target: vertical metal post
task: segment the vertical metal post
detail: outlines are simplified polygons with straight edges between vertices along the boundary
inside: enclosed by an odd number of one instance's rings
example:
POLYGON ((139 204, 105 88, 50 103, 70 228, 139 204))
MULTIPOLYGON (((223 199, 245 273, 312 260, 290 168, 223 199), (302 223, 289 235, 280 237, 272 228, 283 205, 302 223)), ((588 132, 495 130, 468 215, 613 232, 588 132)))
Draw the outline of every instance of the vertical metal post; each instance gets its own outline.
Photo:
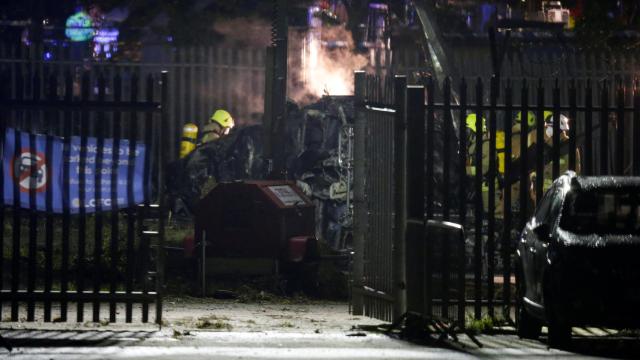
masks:
POLYGON ((545 160, 544 156, 545 142, 544 134, 545 130, 544 107, 545 93, 542 81, 542 79, 539 79, 537 89, 536 127, 536 162, 535 173, 536 177, 535 188, 535 200, 536 204, 539 204, 543 194, 544 178, 544 168, 545 160))
POLYGON ((201 233, 201 247, 200 245, 201 253, 201 270, 200 268, 201 274, 201 296, 204 297, 206 296, 206 252, 207 236, 206 231, 202 230, 201 233))
POLYGON ((450 216, 450 195, 449 186, 451 177, 450 172, 451 167, 449 161, 451 154, 451 136, 453 129, 453 123, 451 105, 451 77, 446 77, 444 83, 443 89, 444 95, 444 121, 443 125, 444 135, 444 139, 443 160, 443 185, 441 191, 443 198, 443 220, 448 221, 450 216))
MULTIPOLYGON (((128 153, 127 158, 128 162, 127 171, 127 213, 127 220, 126 265, 125 290, 127 294, 127 300, 125 304, 125 322, 129 323, 132 322, 132 315, 133 305, 130 296, 133 291, 134 265, 135 261, 134 246, 136 229, 135 216, 135 210, 133 206, 135 193, 133 188, 135 164, 136 160, 135 155, 137 146, 138 130, 138 117, 136 112, 132 111, 129 116, 128 129, 128 153)), ((130 100, 134 103, 138 101, 138 97, 139 79, 137 75, 133 74, 130 85, 130 100)))
POLYGON ((275 136, 285 133, 287 115, 286 102, 287 79, 288 55, 287 57, 288 43, 288 20, 287 16, 288 6, 288 0, 276 0, 275 16, 274 23, 275 27, 273 43, 274 48, 274 74, 272 86, 272 131, 272 138, 271 143, 273 155, 273 172, 271 176, 277 178, 287 178, 285 159, 285 143, 280 141, 276 143, 275 136))
POLYGON ((435 202, 434 195, 434 189, 435 185, 434 176, 434 142, 435 136, 434 132, 435 122, 435 111, 434 107, 435 103, 435 86, 433 77, 429 77, 427 81, 427 104, 426 139, 426 175, 425 184, 426 204, 423 205, 426 211, 426 219, 432 219, 434 208, 433 203, 435 202))
MULTIPOLYGON (((118 193, 118 188, 117 184, 119 172, 119 152, 121 141, 121 128, 122 124, 120 111, 113 114, 112 132, 113 140, 112 163, 111 168, 112 168, 110 192, 111 204, 111 231, 110 248, 111 260, 110 265, 111 271, 109 292, 113 297, 117 290, 117 281, 118 263, 119 257, 115 255, 118 254, 119 230, 118 193)), ((120 102, 122 99, 122 81, 120 74, 116 74, 113 81, 114 102, 120 102)), ((116 302, 114 298, 109 304, 110 322, 116 322, 116 302)))
MULTIPOLYGON (((459 201, 459 222, 464 229, 466 225, 467 197, 468 191, 466 191, 468 182, 467 178, 466 167, 468 158, 467 149, 467 128, 466 124, 467 106, 467 83, 463 77, 460 84, 460 90, 459 94, 460 98, 459 125, 459 162, 458 177, 460 182, 459 201)), ((458 255, 460 260, 460 266, 458 274, 459 278, 458 311, 459 320, 463 326, 465 321, 464 317, 466 309, 466 302, 464 290, 466 281, 466 271, 465 266, 466 262, 465 255, 466 254, 464 234, 462 232, 460 241, 463 243, 460 246, 458 255)))
MULTIPOLYGON (((70 243, 71 225, 71 214, 70 209, 71 205, 70 182, 71 165, 69 159, 63 160, 63 194, 62 198, 63 206, 62 233, 62 254, 60 276, 60 291, 63 299, 60 304, 60 317, 63 322, 67 322, 68 304, 65 298, 68 290, 69 274, 70 243)), ((64 140, 63 149, 63 154, 69 154, 71 147, 71 137, 73 125, 72 115, 71 111, 65 110, 63 116, 64 116, 63 131, 64 140)), ((64 78, 64 85, 65 89, 64 100, 65 105, 69 106, 72 104, 73 92, 73 83, 71 73, 66 72, 64 78)))
POLYGON ((271 46, 266 48, 265 67, 265 85, 264 104, 263 127, 263 149, 264 157, 267 162, 267 169, 264 170, 269 174, 273 171, 272 167, 273 155, 273 147, 272 143, 273 135, 273 90, 274 74, 275 52, 275 48, 271 46))
POLYGON ((460 188, 462 191, 459 192, 459 222, 463 227, 466 226, 467 196, 468 191, 464 191, 467 189, 467 180, 466 165, 468 160, 467 147, 468 147, 467 140, 467 127, 465 124, 465 120, 467 113, 467 84, 465 79, 463 78, 460 84, 460 92, 459 94, 460 98, 459 127, 459 146, 458 150, 459 154, 459 161, 460 165, 458 170, 459 174, 460 188))
POLYGON ((504 172, 503 207, 504 211, 503 226, 502 253, 503 257, 503 299, 504 303, 503 310, 503 318, 510 319, 511 289, 511 265, 512 243, 511 237, 512 223, 512 193, 511 193, 513 177, 511 173, 512 169, 512 138, 513 134, 512 131, 513 113, 512 109, 513 97, 513 89, 511 85, 511 81, 509 78, 505 92, 505 114, 504 128, 505 132, 504 157, 504 172))
MULTIPOLYGON (((80 138, 79 183, 79 200, 78 251, 77 255, 78 269, 76 276, 76 292, 83 295, 85 286, 86 244, 86 229, 87 225, 86 204, 86 170, 88 147, 88 135, 89 115, 87 111, 82 111, 80 122, 80 138)), ((81 98, 83 102, 89 100, 90 92, 90 74, 86 72, 82 74, 81 87, 81 98)), ((84 322, 84 302, 80 299, 77 303, 77 322, 84 322)))
MULTIPOLYGON (((53 253, 54 231, 53 200, 53 193, 49 182, 46 189, 46 224, 45 257, 45 272, 44 293, 51 293, 53 280, 53 253)), ((49 78, 47 93, 48 100, 57 100, 57 76, 52 74, 49 78)), ((53 144, 52 136, 47 136, 45 148, 45 155, 47 163, 47 170, 52 163, 53 144)), ((45 121, 49 124, 53 124, 57 127, 59 126, 58 111, 49 111, 45 113, 45 121)), ((51 321, 51 301, 46 300, 44 306, 44 321, 47 322, 51 321)), ((49 125, 47 133, 51 135, 55 126, 49 125)))
POLYGON ((489 317, 494 317, 494 280, 495 258, 495 195, 496 191, 495 187, 496 179, 496 147, 497 117, 496 110, 499 91, 498 77, 492 75, 490 87, 490 105, 488 131, 489 131, 489 145, 488 174, 487 179, 488 185, 487 242, 487 287, 488 313, 489 317))
POLYGON ((583 145, 585 158, 584 163, 585 164, 584 175, 594 175, 593 166, 593 129, 592 125, 593 109, 592 105, 593 103, 593 93, 591 79, 587 79, 587 85, 585 91, 585 140, 583 145))
MULTIPOLYGON (((35 291, 37 276, 37 266, 36 262, 38 233, 38 218, 36 192, 36 181, 35 177, 31 176, 29 182, 29 188, 28 192, 29 200, 29 225, 28 260, 27 283, 27 293, 32 295, 35 291)), ((28 139, 28 146, 31 156, 37 154, 35 133, 38 129, 40 121, 40 111, 36 111, 35 114, 27 112, 32 118, 27 117, 28 124, 27 128, 29 132, 28 139)), ((38 72, 31 78, 33 87, 32 100, 37 103, 40 99, 40 76, 38 72)), ((35 321, 35 303, 32 297, 27 302, 27 321, 35 321)), ((30 170, 32 175, 37 173, 37 163, 32 161, 30 170)))
MULTIPOLYGON (((433 296, 434 292, 433 281, 434 266, 433 265, 433 251, 435 238, 430 230, 429 222, 434 216, 434 208, 433 204, 435 201, 434 195, 435 191, 434 154, 435 148, 434 144, 435 136, 434 132, 435 124, 435 87, 434 80, 431 76, 427 81, 427 104, 426 110, 427 114, 426 129, 426 166, 425 197, 426 203, 424 206, 426 213, 424 232, 425 236, 422 240, 422 244, 418 245, 416 248, 423 264, 424 273, 421 285, 423 287, 424 299, 423 316, 429 317, 433 316, 433 296)), ((445 105, 444 112, 451 111, 445 105)), ((447 79, 447 77, 445 80, 445 88, 447 79)), ((442 284, 444 287, 444 278, 442 284)), ((447 95, 445 89, 445 97, 447 95)))
MULTIPOLYGON (((13 200, 12 253, 12 259, 21 259, 21 237, 22 221, 21 192, 18 182, 13 181, 13 200)), ((20 285, 20 261, 12 261, 11 278, 11 292, 14 297, 11 302, 11 322, 17 322, 19 316, 20 304, 14 296, 18 294, 20 285)), ((22 115, 16 119, 16 123, 14 127, 14 154, 19 154, 22 150, 22 138, 19 131, 22 115)), ((24 87, 24 80, 20 70, 16 75, 16 100, 24 100, 24 95, 23 91, 24 87)))
POLYGON ((425 253, 424 249, 425 185, 425 177, 423 164, 425 163, 425 90, 423 86, 408 86, 407 91, 407 163, 413 165, 407 167, 407 215, 408 219, 406 244, 407 256, 406 272, 407 276, 407 311, 423 312, 425 303, 424 284, 425 275, 423 269, 425 264, 423 258, 425 253))
POLYGON ((577 92, 575 79, 572 79, 569 89, 569 102, 570 110, 569 117, 570 121, 569 140, 569 169, 575 170, 581 167, 577 163, 576 151, 577 143, 576 145, 577 125, 578 121, 577 116, 577 92))
MULTIPOLYGON (((96 126, 96 134, 92 134, 97 137, 95 159, 95 168, 93 192, 95 203, 95 212, 94 243, 93 264, 95 269, 101 269, 103 253, 103 226, 102 203, 102 170, 104 155, 105 124, 106 120, 104 112, 99 111, 96 126)), ((93 322, 100 322, 100 302, 97 298, 100 294, 102 278, 100 271, 96 271, 93 275, 93 293, 96 298, 93 302, 92 308, 93 312, 93 322)), ((98 101, 103 104, 105 100, 106 84, 105 75, 101 73, 98 78, 98 101)))
POLYGON ((601 97, 600 126, 600 155, 599 153, 600 161, 600 171, 599 175, 608 175, 609 173, 609 144, 608 138, 609 134, 609 88, 607 80, 605 79, 600 93, 601 97))
MULTIPOLYGON (((184 72, 185 84, 184 82, 185 89, 185 93, 184 113, 189 121, 196 118, 194 115, 194 108, 193 104, 196 96, 189 96, 185 94, 196 94, 196 90, 194 87, 194 81, 195 77, 194 74, 196 67, 194 64, 194 55, 192 46, 187 48, 183 48, 183 52, 185 65, 184 72)), ((226 79, 221 79, 221 84, 227 84, 226 79)))
POLYGON ((624 175, 624 167, 625 129, 625 89, 623 83, 619 82, 617 86, 616 98, 616 132, 615 155, 615 175, 624 175))
POLYGON ((638 87, 638 80, 635 80, 633 86, 633 150, 633 176, 640 176, 640 93, 638 87))
MULTIPOLYGON (((4 189, 0 192, 0 226, 3 230, 0 234, 0 291, 4 291, 4 274, 5 238, 4 232, 5 224, 5 205, 6 207, 4 190, 5 181, 4 176, 0 176, 0 189, 4 189)), ((0 101, 9 100, 10 91, 7 87, 9 83, 9 75, 8 70, 4 70, 0 78, 0 101)), ((0 121, 0 154, 4 155, 5 142, 7 125, 5 121, 0 121)), ((3 312, 4 302, 0 300, 0 319, 3 319, 3 312)), ((3 47, 3 55, 4 53, 4 45, 3 47)))
POLYGON ((393 244, 393 283, 394 295, 393 320, 397 319, 406 312, 406 251, 405 242, 406 238, 407 204, 407 180, 406 176, 407 168, 407 142, 406 105, 407 81, 406 76, 395 76, 394 86, 395 118, 395 135, 393 151, 394 151, 394 165, 393 169, 395 177, 394 185, 395 205, 394 229, 393 244))
POLYGON ((367 120, 364 111, 366 76, 365 72, 361 71, 355 71, 355 83, 354 96, 355 107, 354 140, 354 227, 353 231, 355 256, 354 257, 352 302, 354 315, 363 315, 363 297, 362 293, 363 287, 365 235, 367 228, 367 216, 368 208, 365 195, 366 189, 366 147, 365 145, 367 120))
POLYGON ((422 313, 426 318, 430 318, 434 317, 433 301, 435 290, 433 285, 434 271, 434 263, 433 258, 434 248, 442 249, 442 253, 438 255, 445 260, 439 262, 440 267, 436 271, 440 273, 441 277, 441 289, 443 303, 441 303, 441 309, 445 309, 446 305, 444 302, 446 290, 446 282, 444 276, 442 267, 449 260, 445 257, 446 255, 439 234, 436 234, 434 223, 437 221, 434 220, 426 219, 425 224, 425 238, 423 248, 424 252, 421 256, 424 272, 424 287, 425 301, 424 310, 422 313), (437 240, 438 244, 434 244, 437 240))
POLYGON ((482 231, 483 226, 484 210, 482 194, 483 169, 482 156, 484 126, 483 109, 483 87, 482 80, 478 77, 476 85, 476 106, 475 110, 476 118, 475 147, 475 184, 475 230, 474 253, 474 295, 475 299, 474 308, 474 314, 476 319, 482 318, 482 248, 483 236, 482 231))
POLYGON ((169 100, 168 95, 169 83, 168 71, 162 71, 161 76, 162 87, 161 88, 161 110, 160 131, 157 145, 159 149, 160 158, 158 164, 158 184, 159 214, 158 241, 157 248, 158 250, 156 262, 156 323, 162 324, 163 303, 162 301, 164 293, 165 279, 165 223, 166 215, 165 180, 166 174, 165 174, 168 155, 168 149, 165 145, 165 141, 169 135, 167 132, 169 123, 169 100))
MULTIPOLYGON (((138 264, 140 265, 137 271, 139 271, 141 280, 142 292, 145 297, 148 293, 149 283, 149 265, 151 256, 151 246, 150 241, 153 237, 147 235, 146 231, 145 221, 149 215, 152 195, 150 186, 151 164, 155 162, 157 158, 158 163, 165 160, 160 155, 163 149, 158 144, 154 144, 154 134, 155 130, 153 124, 153 113, 148 111, 144 114, 143 129, 143 142, 148 149, 153 149, 147 155, 144 160, 143 167, 143 184, 142 189, 144 201, 143 206, 138 208, 140 246, 139 244, 140 255, 138 264)), ((149 103, 153 102, 154 79, 152 75, 148 73, 145 83, 145 101, 149 103)), ((149 313, 149 305, 145 300, 142 304, 142 322, 147 324, 149 313)), ((160 121, 159 131, 162 132, 165 125, 160 121)), ((157 247, 158 244, 154 244, 157 254, 163 250, 157 247)), ((158 142, 162 139, 163 134, 159 133, 157 138, 158 142)), ((196 77, 199 82, 201 77, 196 77)), ((155 285, 158 285, 157 280, 155 285)), ((196 108, 196 114, 198 109, 196 108)))
POLYGON ((520 137, 520 175, 519 198, 520 224, 519 228, 523 228, 528 220, 528 214, 527 210, 528 206, 528 186, 529 182, 528 175, 528 156, 527 152, 528 148, 528 134, 529 130, 528 121, 528 114, 529 110, 528 103, 529 91, 527 82, 524 78, 521 90, 521 99, 520 126, 521 130, 520 137))
POLYGON ((552 124, 553 128, 552 145, 553 150, 552 153, 552 179, 554 180, 559 177, 560 173, 560 145, 561 147, 560 138, 560 95, 559 82, 556 77, 555 84, 552 95, 553 99, 553 111, 552 124))
POLYGON ((458 286, 457 293, 458 297, 457 298, 457 315, 460 329, 464 331, 465 327, 466 301, 465 289, 466 281, 466 258, 465 239, 464 226, 462 226, 458 234, 458 251, 456 256, 458 260, 457 275, 458 279, 457 286, 458 286))
MULTIPOLYGON (((194 120, 190 119, 186 119, 182 110, 182 99, 185 98, 182 91, 183 85, 182 75, 184 70, 180 64, 185 59, 181 56, 182 52, 179 47, 175 52, 173 71, 173 77, 175 81, 172 87, 172 94, 171 98, 173 101, 173 106, 174 122, 178 123, 175 128, 180 130, 172 134, 172 147, 174 154, 178 149, 180 141, 179 142, 177 134, 181 134, 183 125, 194 120)), ((199 127, 200 123, 196 122, 196 123, 199 127)))

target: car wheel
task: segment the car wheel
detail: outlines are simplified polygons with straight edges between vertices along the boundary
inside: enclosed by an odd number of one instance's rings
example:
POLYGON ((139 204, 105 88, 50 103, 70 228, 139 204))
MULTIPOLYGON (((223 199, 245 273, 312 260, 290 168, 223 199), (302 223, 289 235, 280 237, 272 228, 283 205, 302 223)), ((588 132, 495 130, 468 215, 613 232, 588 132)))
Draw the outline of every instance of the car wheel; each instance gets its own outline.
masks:
POLYGON ((540 321, 529 314, 524 306, 525 287, 521 272, 519 275, 518 288, 516 321, 517 335, 521 338, 536 339, 540 336, 542 325, 540 321))
POLYGON ((550 347, 558 348, 562 348, 570 344, 572 328, 565 316, 565 309, 563 307, 562 301, 553 295, 558 293, 553 291, 550 287, 551 281, 545 283, 545 305, 548 329, 548 343, 550 347))
POLYGON ((561 348, 566 346, 570 344, 571 338, 571 326, 565 322, 558 319, 550 319, 548 326, 548 340, 549 346, 557 348, 561 348))
POLYGON ((540 322, 535 318, 530 315, 525 308, 521 305, 518 310, 517 317, 517 334, 520 338, 533 339, 538 339, 540 335, 542 326, 540 322))

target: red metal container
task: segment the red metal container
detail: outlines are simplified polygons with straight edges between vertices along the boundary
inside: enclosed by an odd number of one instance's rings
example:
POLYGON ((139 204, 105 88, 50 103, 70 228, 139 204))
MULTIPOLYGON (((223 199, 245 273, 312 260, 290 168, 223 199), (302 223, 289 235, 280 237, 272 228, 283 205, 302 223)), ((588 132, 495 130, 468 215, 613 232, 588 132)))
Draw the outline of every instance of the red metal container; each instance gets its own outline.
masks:
POLYGON ((293 182, 281 181, 244 181, 219 184, 197 204, 195 215, 196 242, 201 243, 204 238, 206 247, 197 250, 201 259, 204 252, 205 261, 210 263, 205 267, 207 272, 253 272, 246 268, 261 263, 269 263, 276 262, 274 266, 277 272, 279 261, 297 262, 303 259, 310 243, 315 246, 315 230, 314 205, 293 182))

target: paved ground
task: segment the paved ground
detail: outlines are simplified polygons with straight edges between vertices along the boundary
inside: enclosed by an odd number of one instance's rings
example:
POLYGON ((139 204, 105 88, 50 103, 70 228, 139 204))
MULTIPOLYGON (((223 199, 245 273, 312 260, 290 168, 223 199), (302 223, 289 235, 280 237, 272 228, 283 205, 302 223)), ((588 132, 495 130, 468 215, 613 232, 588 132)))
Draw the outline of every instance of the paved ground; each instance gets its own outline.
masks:
POLYGON ((459 342, 449 342, 436 346, 420 345, 398 340, 377 332, 364 331, 356 326, 378 324, 375 320, 348 315, 347 305, 336 303, 295 304, 280 303, 262 304, 243 304, 232 302, 189 299, 168 299, 165 314, 166 323, 162 330, 152 325, 97 324, 87 323, 78 324, 4 323, 0 332, 16 349, 10 354, 0 349, 0 357, 20 359, 177 359, 402 359, 529 359, 640 358, 640 339, 626 338, 596 331, 590 333, 577 329, 577 337, 571 351, 548 349, 543 342, 522 340, 511 334, 478 336, 480 348, 466 336, 460 336, 459 342))

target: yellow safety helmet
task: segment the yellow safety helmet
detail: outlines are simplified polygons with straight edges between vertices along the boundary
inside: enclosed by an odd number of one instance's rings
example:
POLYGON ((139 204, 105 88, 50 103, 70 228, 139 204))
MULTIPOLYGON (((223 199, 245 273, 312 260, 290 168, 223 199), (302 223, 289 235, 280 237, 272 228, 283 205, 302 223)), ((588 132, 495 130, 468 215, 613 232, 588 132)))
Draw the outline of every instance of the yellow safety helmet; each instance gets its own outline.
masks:
POLYGON ((233 128, 235 124, 233 119, 230 113, 225 110, 219 109, 213 113, 213 114, 210 119, 210 122, 214 122, 219 124, 222 128, 226 129, 228 128, 229 129, 233 128))
MULTIPOLYGON (((527 122, 528 126, 530 129, 534 127, 536 122, 536 118, 535 114, 531 111, 527 111, 527 122)), ((519 125, 521 123, 522 117, 522 112, 518 112, 516 115, 515 120, 515 124, 519 125)))
MULTIPOLYGON (((477 118, 475 113, 471 113, 466 116, 466 125, 472 132, 476 132, 477 127, 476 129, 477 118)), ((485 134, 487 130, 486 124, 486 120, 483 116, 482 121, 482 129, 485 134)))

